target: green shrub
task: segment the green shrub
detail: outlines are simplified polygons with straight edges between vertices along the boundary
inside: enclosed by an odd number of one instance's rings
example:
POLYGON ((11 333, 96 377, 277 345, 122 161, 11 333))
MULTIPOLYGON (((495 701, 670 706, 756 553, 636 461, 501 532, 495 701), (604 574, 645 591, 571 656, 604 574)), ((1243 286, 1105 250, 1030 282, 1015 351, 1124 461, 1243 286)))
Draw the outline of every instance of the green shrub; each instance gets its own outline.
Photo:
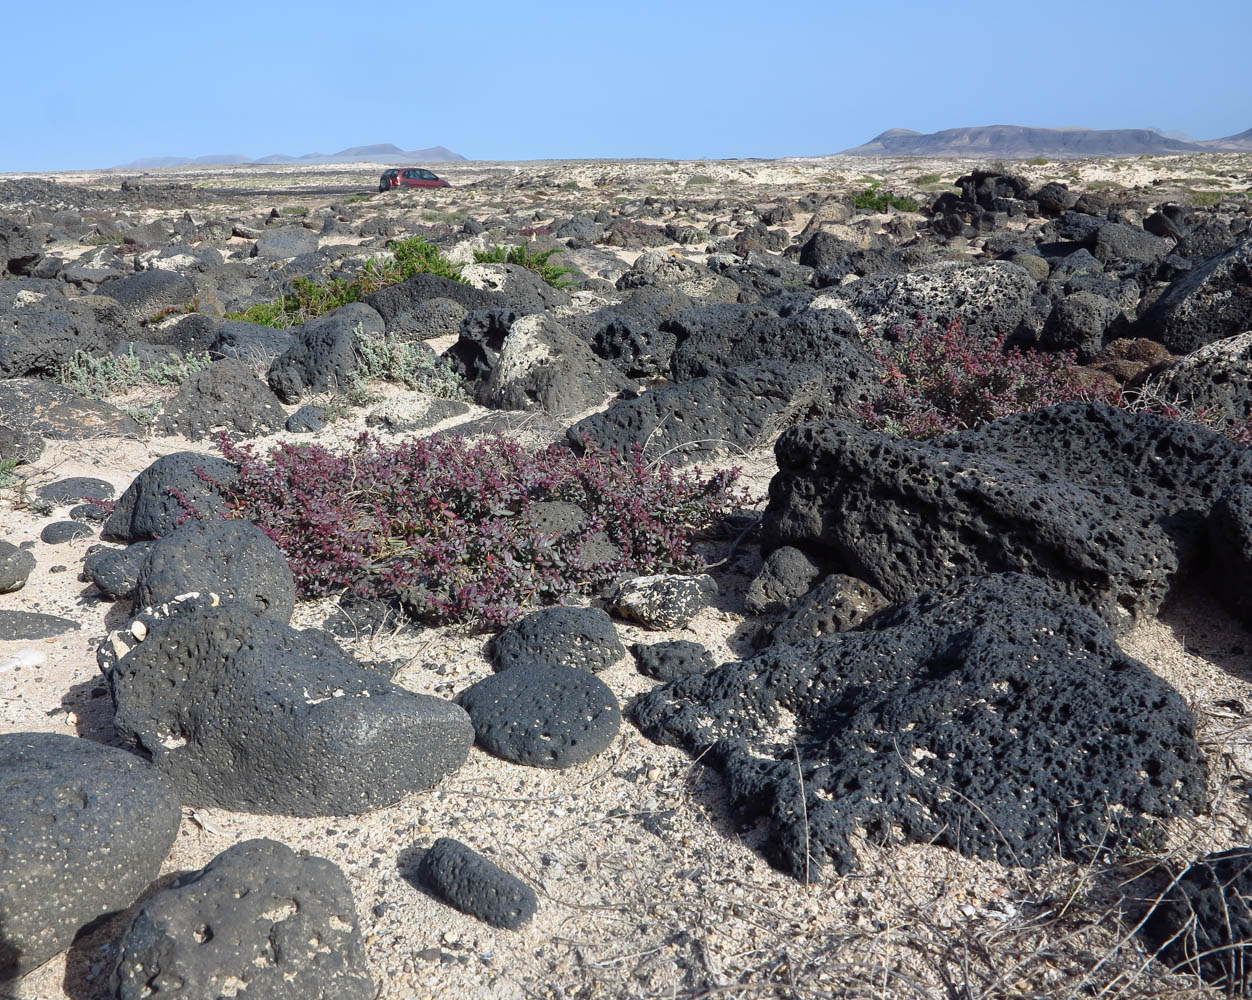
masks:
POLYGON ((919 211, 920 207, 916 201, 906 197, 901 197, 885 192, 878 191, 874 185, 863 190, 854 196, 854 203, 858 209, 866 209, 876 212, 886 212, 890 207, 901 211, 912 212, 919 211))
POLYGON ((72 360, 61 367, 56 380, 87 397, 102 398, 119 394, 141 386, 177 386, 194 374, 209 367, 212 362, 208 352, 195 352, 154 363, 148 363, 136 357, 132 351, 126 355, 97 357, 81 351, 76 351, 72 360))
POLYGON ((925 186, 938 183, 942 180, 941 175, 936 173, 928 173, 919 176, 914 179, 914 183, 919 186, 925 186))
POLYGON ((712 185, 716 183, 714 178, 708 175, 697 174, 690 177, 686 182, 686 186, 690 187, 695 186, 699 186, 712 185))
POLYGON ((1214 207, 1221 201, 1224 196, 1224 192, 1214 191, 1192 191, 1189 196, 1188 200, 1193 207, 1214 207))
POLYGON ((1038 166, 1046 165, 1051 161, 1041 156, 1037 156, 1027 161, 1029 165, 1038 166))
POLYGON ((475 251, 474 256, 475 263, 505 263, 523 266, 539 275, 546 283, 556 288, 572 288, 575 283, 565 279, 564 275, 576 273, 574 269, 549 263, 549 259, 561 249, 555 248, 532 254, 525 245, 510 247, 496 245, 485 251, 475 251))
POLYGON ((226 319, 241 320, 281 329, 285 329, 333 311, 344 305, 359 301, 379 290, 402 282, 419 273, 430 273, 463 283, 459 266, 449 262, 436 247, 418 236, 392 244, 393 257, 389 259, 370 257, 360 276, 352 280, 334 279, 320 283, 308 278, 293 279, 291 293, 271 302, 257 304, 244 311, 228 314, 226 319))
POLYGON ((0 461, 0 488, 10 486, 17 481, 17 477, 13 474, 18 464, 17 459, 4 459, 0 461))

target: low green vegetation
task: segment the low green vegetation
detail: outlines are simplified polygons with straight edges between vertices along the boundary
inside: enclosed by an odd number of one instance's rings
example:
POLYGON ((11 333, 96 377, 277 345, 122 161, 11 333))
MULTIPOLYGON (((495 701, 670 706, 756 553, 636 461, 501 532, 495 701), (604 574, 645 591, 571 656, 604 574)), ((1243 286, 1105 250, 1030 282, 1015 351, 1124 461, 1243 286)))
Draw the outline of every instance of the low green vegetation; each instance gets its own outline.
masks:
POLYGON ((136 357, 133 351, 125 355, 96 357, 79 350, 58 372, 57 381, 88 397, 101 398, 118 395, 139 387, 168 387, 177 386, 196 373, 209 367, 212 362, 208 352, 194 352, 157 362, 150 362, 136 357))
POLYGON ((942 179, 940 174, 936 173, 928 173, 919 176, 914 179, 914 183, 919 186, 925 186, 940 183, 942 179))
POLYGON ((714 178, 708 175, 697 174, 690 177, 686 182, 686 187, 703 186, 715 184, 714 178))
POLYGON ((1027 161, 1028 164, 1034 166, 1040 166, 1047 165, 1050 161, 1046 158, 1041 156, 1037 156, 1027 161))
POLYGON ((391 258, 370 258, 359 276, 353 279, 332 279, 323 283, 305 277, 293 280, 290 293, 270 302, 260 303, 243 311, 230 314, 225 318, 250 322, 281 329, 285 329, 326 314, 347 304, 360 301, 377 291, 402 282, 420 273, 429 273, 464 283, 460 273, 461 267, 447 260, 437 248, 419 236, 393 243, 391 258))
POLYGON ((18 480, 14 472, 19 462, 15 459, 4 459, 0 461, 0 488, 11 486, 18 480))
POLYGON ((1226 196, 1224 192, 1208 190, 1191 191, 1187 199, 1193 207, 1214 207, 1226 196))
POLYGON ((532 254, 527 246, 521 245, 510 247, 496 245, 486 250, 474 252, 475 263, 502 263, 520 265, 538 274, 546 283, 556 288, 564 288, 573 287, 574 283, 564 276, 576 273, 573 268, 565 267, 550 263, 550 258, 559 252, 560 248, 554 248, 532 254))
POLYGON ((886 212, 890 208, 908 212, 917 212, 921 206, 911 198, 897 196, 888 192, 879 191, 874 185, 866 188, 854 195, 854 204, 859 209, 865 209, 877 212, 886 212))

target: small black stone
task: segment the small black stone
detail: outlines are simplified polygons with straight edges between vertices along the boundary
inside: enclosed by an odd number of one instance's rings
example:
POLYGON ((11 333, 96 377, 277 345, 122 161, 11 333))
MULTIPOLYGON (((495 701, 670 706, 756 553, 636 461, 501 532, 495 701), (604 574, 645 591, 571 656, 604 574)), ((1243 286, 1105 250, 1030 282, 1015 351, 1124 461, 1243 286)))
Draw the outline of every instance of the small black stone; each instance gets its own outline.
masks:
POLYGON ((701 643, 685 640, 674 640, 649 645, 637 643, 630 646, 640 673, 664 682, 670 682, 693 673, 703 673, 714 668, 716 664, 713 657, 701 643))
POLYGON ((91 477, 72 477, 39 487, 37 494, 40 498, 54 504, 65 505, 88 499, 109 500, 115 496, 115 490, 112 484, 100 479, 91 477))
POLYGON ((79 522, 73 521, 62 521, 49 524, 41 531, 40 539, 47 544, 59 544, 84 537, 88 537, 94 534, 91 528, 79 522))
POLYGON ((534 889, 456 839, 440 838, 427 852, 419 865, 418 876, 421 883, 457 909, 497 927, 513 930, 519 929, 533 917, 538 905, 534 889))
POLYGON ((626 652, 619 639, 612 621, 604 611, 594 608, 552 607, 530 614, 497 635, 489 645, 488 655, 495 668, 501 671, 524 664, 538 664, 561 665, 597 672, 620 660, 626 652))
POLYGON ((70 518, 75 521, 101 523, 108 518, 108 511, 98 503, 87 502, 73 506, 69 512, 70 518))

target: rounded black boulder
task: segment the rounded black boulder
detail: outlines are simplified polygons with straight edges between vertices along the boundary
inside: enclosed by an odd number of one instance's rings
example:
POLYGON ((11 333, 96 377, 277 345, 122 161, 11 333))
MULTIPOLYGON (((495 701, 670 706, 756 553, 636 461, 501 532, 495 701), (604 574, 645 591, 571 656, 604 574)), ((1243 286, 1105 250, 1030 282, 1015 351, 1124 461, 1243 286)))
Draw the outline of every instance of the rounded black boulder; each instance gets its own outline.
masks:
POLYGON ((189 503, 200 517, 207 519, 225 517, 227 512, 221 491, 237 481, 239 468, 223 459, 190 452, 177 452, 159 458, 144 470, 124 492, 104 526, 103 535, 125 541, 158 538, 169 533, 191 516, 184 502, 189 503))
POLYGON ((639 672, 645 675, 667 683, 692 674, 706 672, 714 668, 716 664, 711 654, 702 644, 688 640, 672 640, 653 644, 635 643, 631 648, 639 672))
POLYGON ((215 593, 221 598, 240 601, 283 622, 290 621, 296 598, 294 578, 284 555, 270 538, 250 521, 234 519, 225 521, 189 522, 158 541, 150 549, 136 579, 135 595, 138 606, 155 606, 180 595, 192 592, 215 593))
POLYGON ((494 926, 511 930, 519 929, 533 917, 537 907, 536 895, 533 889, 480 854, 457 840, 445 837, 437 840, 423 857, 417 873, 421 883, 455 908, 494 926))
POLYGON ((610 617, 604 611, 594 608, 552 607, 532 613, 499 633, 489 644, 488 655, 496 670, 503 670, 528 664, 559 665, 597 672, 620 660, 626 653, 610 617))
POLYGON ((1142 927, 1142 934, 1159 959, 1175 970, 1195 974, 1212 984, 1225 987, 1227 996, 1247 995, 1252 983, 1252 881, 1252 848, 1242 847, 1210 855, 1197 861, 1173 883, 1154 906, 1142 927))
POLYGON ((260 1000, 373 1000, 377 989, 369 972, 352 893, 346 875, 327 858, 300 856, 281 843, 262 838, 239 843, 220 854, 203 869, 183 877, 142 904, 123 936, 114 975, 118 1000, 137 1000, 155 995, 180 1000, 239 995, 260 1000))
POLYGON ((114 548, 102 545, 92 546, 84 556, 83 576, 95 584, 105 597, 111 599, 129 598, 134 594, 137 584, 139 571, 143 566, 151 549, 156 543, 151 541, 133 542, 124 548, 114 548))
POLYGON ((478 745, 503 759, 530 766, 560 769, 586 762, 611 745, 620 727, 621 715, 617 700, 608 686, 584 669, 528 662, 481 680, 459 695, 456 701, 469 713, 478 745))
POLYGON ((122 750, 68 736, 44 733, 0 734, 0 984, 23 975, 68 947, 80 928, 104 914, 126 908, 156 876, 174 840, 182 816, 178 801, 158 773, 141 759, 122 750))
POLYGON ((0 540, 0 593, 9 593, 22 588, 36 565, 36 560, 32 553, 9 542, 0 540))
POLYGON ((143 616, 147 638, 118 659, 108 673, 114 704, 114 727, 125 741, 149 754, 158 770, 168 776, 186 804, 299 816, 357 814, 393 803, 406 794, 428 787, 464 763, 474 736, 468 716, 459 706, 439 698, 411 693, 391 683, 380 672, 362 667, 319 630, 298 631, 238 601, 207 607, 203 602, 165 617, 143 616))

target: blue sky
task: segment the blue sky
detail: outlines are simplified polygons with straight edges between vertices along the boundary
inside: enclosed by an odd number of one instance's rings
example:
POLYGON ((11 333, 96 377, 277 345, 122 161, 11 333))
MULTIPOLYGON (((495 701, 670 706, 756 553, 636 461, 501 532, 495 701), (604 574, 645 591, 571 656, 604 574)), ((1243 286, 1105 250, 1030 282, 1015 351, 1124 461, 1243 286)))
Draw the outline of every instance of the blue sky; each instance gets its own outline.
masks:
POLYGON ((475 159, 603 157, 770 157, 838 152, 893 126, 928 131, 965 125, 1010 124, 1104 128, 1153 126, 1209 139, 1252 128, 1252 0, 1091 0, 1043 4, 976 2, 939 3, 631 0, 617 3, 373 0, 351 4, 310 0, 231 0, 202 4, 63 0, 52 8, 28 2, 5 5, 6 91, 0 113, 0 171, 77 169, 121 164, 142 156, 330 152, 352 145, 389 141, 408 149, 441 144, 475 159))

